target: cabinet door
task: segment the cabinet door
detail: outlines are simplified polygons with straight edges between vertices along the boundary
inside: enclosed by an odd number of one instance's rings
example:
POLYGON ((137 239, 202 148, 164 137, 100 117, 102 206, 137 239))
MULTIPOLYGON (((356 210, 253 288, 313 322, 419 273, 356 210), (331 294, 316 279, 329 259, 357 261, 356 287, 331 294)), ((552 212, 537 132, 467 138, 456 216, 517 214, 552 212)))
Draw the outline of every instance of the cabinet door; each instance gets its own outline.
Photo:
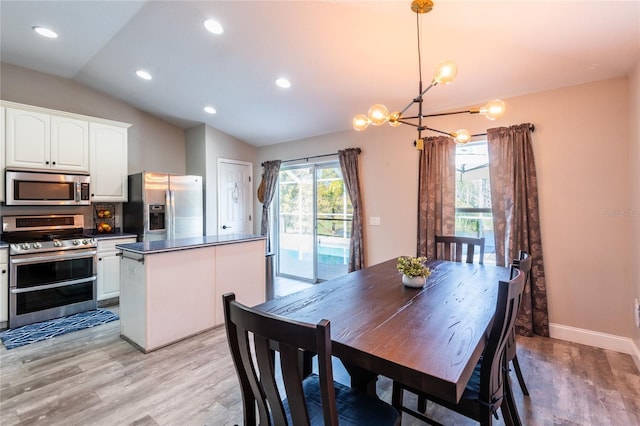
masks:
POLYGON ((98 241, 97 284, 97 300, 103 300, 120 296, 120 261, 119 250, 115 248, 115 245, 136 242, 136 237, 131 238, 113 239, 98 241))
POLYGON ((8 287, 8 258, 7 249, 0 249, 0 322, 8 322, 8 294, 9 296, 8 287))
POLYGON ((116 252, 111 252, 103 255, 98 255, 97 278, 97 300, 101 300, 118 297, 120 292, 120 263, 119 256, 116 256, 116 252))
POLYGON ((49 169, 50 165, 50 116, 46 114, 7 108, 6 113, 6 167, 13 167, 30 168, 41 169, 49 169))
POLYGON ((51 168, 60 170, 89 173, 89 147, 88 122, 69 118, 53 116, 51 118, 51 168))
POLYGON ((6 144, 5 143, 6 138, 5 137, 6 130, 5 111, 5 107, 0 107, 0 202, 4 202, 5 200, 5 148, 6 144))
POLYGON ((90 159, 91 193, 93 202, 111 201, 120 202, 127 202, 127 129, 103 124, 90 123, 89 127, 90 141, 90 159))

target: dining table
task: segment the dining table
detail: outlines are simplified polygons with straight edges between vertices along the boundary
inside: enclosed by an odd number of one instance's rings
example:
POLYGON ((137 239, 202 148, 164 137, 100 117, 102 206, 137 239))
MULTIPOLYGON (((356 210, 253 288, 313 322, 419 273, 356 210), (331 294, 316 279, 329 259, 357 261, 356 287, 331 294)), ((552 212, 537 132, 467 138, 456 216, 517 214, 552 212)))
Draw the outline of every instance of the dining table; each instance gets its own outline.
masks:
POLYGON ((308 323, 317 323, 324 318, 330 321, 332 346, 332 355, 340 359, 351 376, 351 386, 375 395, 377 376, 381 375, 454 403, 458 403, 487 342, 495 311, 499 281, 508 281, 511 273, 508 268, 492 265, 433 260, 426 262, 431 272, 423 288, 414 288, 403 285, 396 258, 323 282, 301 291, 268 301, 255 307, 261 311, 308 323))

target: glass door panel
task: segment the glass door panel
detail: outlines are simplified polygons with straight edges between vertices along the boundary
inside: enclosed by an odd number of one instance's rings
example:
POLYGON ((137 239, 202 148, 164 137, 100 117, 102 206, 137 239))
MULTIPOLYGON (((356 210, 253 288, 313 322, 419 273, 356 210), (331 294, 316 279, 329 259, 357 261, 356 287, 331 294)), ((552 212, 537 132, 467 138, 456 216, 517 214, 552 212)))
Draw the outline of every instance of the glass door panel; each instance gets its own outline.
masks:
POLYGON ((278 236, 278 270, 280 275, 292 276, 307 280, 315 281, 314 224, 314 166, 306 166, 281 170, 279 175, 278 236))
POLYGON ((348 270, 349 250, 352 214, 352 205, 346 193, 339 165, 331 164, 329 165, 319 165, 316 169, 316 228, 317 280, 326 280, 347 274, 348 270))

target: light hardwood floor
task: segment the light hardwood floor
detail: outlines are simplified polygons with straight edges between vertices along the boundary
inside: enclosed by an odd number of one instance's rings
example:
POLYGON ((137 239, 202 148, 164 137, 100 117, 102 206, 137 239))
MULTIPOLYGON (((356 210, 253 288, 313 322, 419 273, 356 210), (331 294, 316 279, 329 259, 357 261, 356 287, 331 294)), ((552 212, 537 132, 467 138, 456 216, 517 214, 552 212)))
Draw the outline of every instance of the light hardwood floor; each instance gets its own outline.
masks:
MULTIPOLYGON (((119 321, 65 335, 49 340, 10 350, 0 347, 0 425, 224 425, 243 424, 239 390, 227 346, 224 328, 220 327, 149 354, 141 353, 119 337, 119 321)), ((519 338, 519 358, 531 393, 531 397, 523 397, 514 381, 520 415, 526 425, 640 425, 640 376, 631 358, 623 354, 541 337, 519 338)), ((429 406, 429 414, 446 424, 463 425, 475 423, 439 408, 429 406)), ((380 377, 377 390, 382 399, 390 400, 391 381, 380 377)), ((336 380, 345 381, 347 377, 343 369, 335 368, 336 380)), ((421 423, 404 414, 403 425, 417 425, 421 423)), ((416 399, 407 395, 405 400, 409 403, 416 399)))

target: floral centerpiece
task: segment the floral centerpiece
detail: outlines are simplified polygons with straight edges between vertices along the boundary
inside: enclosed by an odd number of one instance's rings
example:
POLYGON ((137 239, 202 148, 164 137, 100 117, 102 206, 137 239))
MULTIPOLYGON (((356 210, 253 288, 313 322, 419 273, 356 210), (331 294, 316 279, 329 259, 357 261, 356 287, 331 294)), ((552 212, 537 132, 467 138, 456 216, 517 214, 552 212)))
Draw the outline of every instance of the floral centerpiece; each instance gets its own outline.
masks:
POLYGON ((398 258, 397 265, 397 270, 403 274, 402 280, 403 284, 412 287, 420 287, 424 286, 427 277, 429 277, 431 273, 430 269, 425 264, 428 258, 421 256, 422 257, 402 256, 398 258))

